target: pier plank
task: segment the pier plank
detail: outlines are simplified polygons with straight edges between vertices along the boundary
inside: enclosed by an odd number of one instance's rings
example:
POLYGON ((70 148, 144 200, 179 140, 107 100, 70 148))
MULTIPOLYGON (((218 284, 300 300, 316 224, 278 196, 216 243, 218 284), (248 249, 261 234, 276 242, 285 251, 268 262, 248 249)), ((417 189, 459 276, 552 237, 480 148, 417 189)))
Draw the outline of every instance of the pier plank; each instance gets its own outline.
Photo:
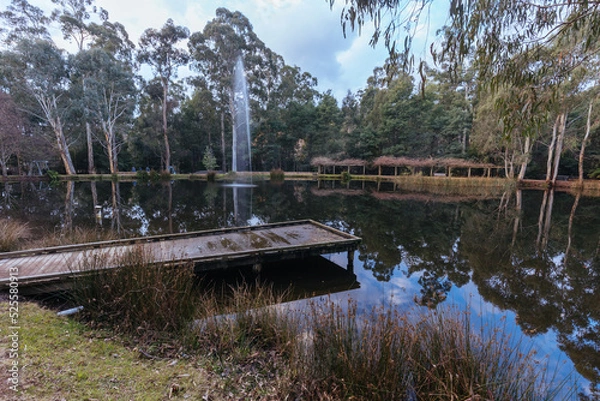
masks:
POLYGON ((5 287, 10 283, 11 275, 18 277, 19 285, 33 284, 37 282, 64 278, 99 268, 115 268, 119 256, 140 248, 155 263, 177 264, 182 263, 193 263, 197 271, 201 271, 247 264, 259 264, 272 261, 344 251, 352 252, 356 249, 360 238, 329 227, 311 220, 304 220, 291 222, 242 227, 122 240, 4 253, 0 253, 0 287, 5 287), (94 259, 106 261, 98 267, 91 263, 94 259))

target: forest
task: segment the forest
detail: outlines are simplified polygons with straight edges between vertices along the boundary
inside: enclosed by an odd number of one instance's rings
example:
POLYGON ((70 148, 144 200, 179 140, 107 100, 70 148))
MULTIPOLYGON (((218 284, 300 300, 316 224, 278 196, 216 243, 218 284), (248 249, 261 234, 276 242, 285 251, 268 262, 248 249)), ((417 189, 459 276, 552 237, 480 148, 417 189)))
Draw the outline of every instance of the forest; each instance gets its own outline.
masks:
MULTIPOLYGON (((538 26, 551 32, 554 26, 562 27, 557 34, 544 35, 544 40, 526 41, 521 36, 502 48, 489 46, 482 53, 474 36, 468 43, 457 25, 447 26, 439 32, 442 43, 430 62, 414 62, 409 53, 392 50, 386 64, 376 68, 361 90, 337 100, 330 91, 318 92, 316 77, 296 66, 290 66, 257 36, 250 21, 241 12, 220 8, 200 32, 193 32, 169 19, 159 28, 148 27, 136 44, 131 41, 124 25, 110 19, 108 11, 95 6, 94 0, 52 0, 56 9, 49 14, 24 0, 13 0, 0 14, 0 164, 3 176, 35 174, 42 161, 61 174, 115 173, 139 168, 186 173, 208 170, 231 171, 232 79, 236 59, 243 58, 248 83, 253 170, 308 171, 313 157, 372 160, 380 156, 423 158, 453 157, 502 166, 506 177, 543 179, 557 174, 583 179, 600 177, 600 115, 598 81, 599 62, 594 42, 583 39, 597 18, 596 2, 585 2, 595 17, 564 28, 560 13, 537 15, 538 26), (74 51, 58 48, 47 27, 57 26, 74 51), (179 77, 180 68, 189 68, 190 76, 179 77)), ((356 6, 354 16, 371 11, 360 7, 361 2, 351 0, 346 12, 356 6)), ((478 15, 475 8, 467 15, 480 22, 495 15, 478 15)), ((465 21, 454 14, 453 22, 465 21)), ((362 2, 377 7, 377 1, 362 2)), ((387 29, 384 37, 395 34, 387 29)))

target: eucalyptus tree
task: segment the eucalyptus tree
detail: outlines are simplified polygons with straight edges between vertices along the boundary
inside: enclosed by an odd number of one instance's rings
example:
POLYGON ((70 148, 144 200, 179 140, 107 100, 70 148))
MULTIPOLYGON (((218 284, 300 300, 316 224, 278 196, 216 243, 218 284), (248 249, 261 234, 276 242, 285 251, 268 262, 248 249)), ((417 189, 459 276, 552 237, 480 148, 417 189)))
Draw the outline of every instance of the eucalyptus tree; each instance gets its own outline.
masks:
POLYGON ((205 26, 202 32, 197 32, 192 34, 188 43, 190 53, 193 61, 192 68, 202 75, 218 103, 221 123, 221 163, 223 170, 227 171, 226 132, 226 121, 233 117, 233 73, 238 57, 242 57, 245 66, 249 89, 256 103, 257 88, 272 76, 266 65, 273 62, 274 53, 266 51, 266 47, 254 32, 249 20, 239 11, 232 12, 225 8, 217 8, 216 17, 205 26))
MULTIPOLYGON (((51 16, 53 20, 58 22, 64 39, 76 44, 78 53, 84 51, 87 47, 87 43, 92 41, 94 35, 92 27, 92 18, 95 13, 101 21, 107 21, 108 17, 108 13, 104 10, 96 7, 93 0, 52 0, 52 2, 60 7, 54 10, 51 16)), ((92 174, 95 173, 95 168, 93 148, 93 139, 90 112, 87 107, 85 102, 81 102, 84 104, 83 119, 85 123, 88 167, 88 173, 92 174)), ((86 96, 86 84, 87 74, 80 70, 76 75, 81 81, 82 95, 86 96)))
POLYGON ((90 121, 99 126, 101 134, 99 140, 107 155, 110 172, 114 173, 118 172, 118 155, 125 139, 124 132, 132 120, 135 107, 137 89, 135 85, 135 77, 130 65, 118 60, 111 54, 101 49, 93 48, 88 50, 80 51, 71 62, 75 75, 78 71, 87 76, 82 81, 74 77, 76 82, 84 82, 84 101, 86 110, 90 117, 90 121))
POLYGON ((48 30, 48 26, 52 19, 47 16, 41 8, 32 5, 26 0, 12 0, 5 10, 0 13, 0 19, 4 20, 6 24, 5 27, 0 27, 0 32, 4 38, 3 43, 10 46, 25 38, 31 39, 34 38, 50 40, 50 35, 48 30))
POLYGON ((60 28, 63 34, 64 39, 75 42, 79 51, 83 51, 86 46, 86 42, 92 40, 93 36, 93 32, 90 28, 90 21, 95 13, 102 22, 108 20, 108 12, 101 8, 97 8, 94 4, 94 0, 52 0, 52 2, 61 8, 55 9, 52 14, 52 18, 59 22, 60 28))
POLYGON ((171 151, 169 141, 168 118, 168 101, 172 79, 176 78, 179 67, 187 64, 189 57, 188 53, 184 50, 177 47, 179 42, 189 37, 189 30, 182 26, 176 26, 172 19, 168 19, 164 26, 159 30, 150 28, 145 31, 139 41, 140 49, 138 55, 138 60, 151 66, 155 75, 160 81, 162 88, 162 133, 164 145, 163 162, 163 169, 168 170, 171 165, 171 151))
POLYGON ((0 66, 1 71, 0 76, 3 80, 3 86, 7 88, 13 97, 19 99, 19 105, 34 118, 47 125, 52 133, 55 145, 63 164, 66 174, 71 175, 76 174, 70 151, 70 143, 66 136, 64 122, 66 114, 71 107, 71 103, 67 95, 69 81, 66 61, 62 51, 57 48, 53 42, 40 39, 24 39, 17 44, 13 50, 0 54, 1 61, 0 66))

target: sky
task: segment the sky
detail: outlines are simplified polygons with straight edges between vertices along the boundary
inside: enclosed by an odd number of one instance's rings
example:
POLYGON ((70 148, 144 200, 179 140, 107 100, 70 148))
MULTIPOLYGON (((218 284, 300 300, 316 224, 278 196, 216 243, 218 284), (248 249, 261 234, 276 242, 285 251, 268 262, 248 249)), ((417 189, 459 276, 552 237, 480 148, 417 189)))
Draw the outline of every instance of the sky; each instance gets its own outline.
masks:
MULTIPOLYGON (((287 64, 298 66, 318 79, 318 90, 322 92, 330 89, 339 102, 349 90, 353 92, 365 87, 367 78, 372 75, 373 69, 384 64, 388 54, 382 42, 374 48, 369 45, 371 28, 367 27, 360 35, 350 32, 345 39, 339 19, 345 0, 337 0, 334 9, 330 8, 329 0, 96 0, 94 4, 108 11, 110 20, 124 25, 135 44, 146 28, 160 29, 168 18, 172 18, 175 24, 187 27, 191 33, 203 30, 205 24, 214 18, 217 7, 224 7, 232 11, 239 11, 248 18, 259 38, 271 49, 282 56, 287 64)), ((416 58, 426 56, 426 41, 432 39, 435 26, 425 25, 417 31, 416 58)), ((31 4, 48 11, 55 7, 50 0, 28 0, 31 4)), ((0 9, 5 10, 11 0, 0 0, 0 9)))

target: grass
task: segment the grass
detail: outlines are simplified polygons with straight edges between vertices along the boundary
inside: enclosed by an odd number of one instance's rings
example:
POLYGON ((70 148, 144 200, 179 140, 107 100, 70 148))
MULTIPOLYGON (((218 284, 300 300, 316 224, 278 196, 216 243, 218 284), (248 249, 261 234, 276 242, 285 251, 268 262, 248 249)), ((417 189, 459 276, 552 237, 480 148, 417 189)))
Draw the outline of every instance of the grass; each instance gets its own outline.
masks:
POLYGON ((19 250, 24 241, 28 239, 31 233, 28 224, 13 220, 12 219, 0 218, 0 252, 6 252, 19 250))
POLYGON ((516 181, 503 178, 459 177, 440 177, 418 176, 403 176, 401 177, 396 177, 394 181, 399 189, 420 192, 444 195, 460 195, 483 196, 494 196, 516 187, 516 181))
POLYGON ((84 228, 78 227, 70 230, 65 229, 57 232, 53 232, 46 235, 25 245, 29 248, 41 248, 93 242, 115 240, 120 238, 115 232, 108 230, 104 230, 96 228, 84 228))
POLYGON ((181 336, 195 313, 194 291, 194 276, 192 266, 171 266, 153 263, 152 256, 140 245, 123 254, 112 257, 89 257, 84 259, 80 266, 73 266, 78 270, 91 272, 75 279, 73 287, 73 297, 76 304, 84 307, 86 318, 94 323, 111 327, 119 332, 133 336, 144 343, 148 343, 175 334, 176 339, 181 336), (106 267, 116 265, 121 267, 106 269, 106 267))
MULTIPOLYGON (((192 360, 162 359, 147 359, 134 347, 126 346, 122 338, 109 331, 95 330, 75 320, 57 316, 52 310, 41 308, 38 304, 21 302, 20 307, 20 361, 21 366, 19 392, 15 397, 3 390, 2 400, 17 400, 150 400, 183 399, 182 394, 197 394, 199 398, 206 393, 206 389, 218 385, 209 383, 215 378, 192 360)), ((0 338, 0 347, 7 347, 7 338, 3 334, 0 338)), ((2 369, 1 379, 5 382, 6 369, 2 369)), ((2 302, 2 310, 7 310, 6 303, 2 302)), ((3 367, 11 361, 3 359, 3 367)))
MULTIPOLYGON (((560 399, 549 386, 553 378, 548 378, 529 362, 533 356, 532 352, 522 354, 502 328, 493 328, 489 331, 474 332, 470 323, 470 317, 458 311, 446 310, 436 313, 428 313, 412 319, 394 310, 376 309, 362 316, 357 315, 356 303, 351 302, 344 308, 332 302, 321 304, 313 303, 310 314, 312 338, 312 346, 307 349, 302 366, 305 383, 313 383, 313 394, 327 394, 332 399, 386 400, 407 399, 448 400, 549 400, 560 399)), ((557 392, 564 384, 556 383, 557 392)))

